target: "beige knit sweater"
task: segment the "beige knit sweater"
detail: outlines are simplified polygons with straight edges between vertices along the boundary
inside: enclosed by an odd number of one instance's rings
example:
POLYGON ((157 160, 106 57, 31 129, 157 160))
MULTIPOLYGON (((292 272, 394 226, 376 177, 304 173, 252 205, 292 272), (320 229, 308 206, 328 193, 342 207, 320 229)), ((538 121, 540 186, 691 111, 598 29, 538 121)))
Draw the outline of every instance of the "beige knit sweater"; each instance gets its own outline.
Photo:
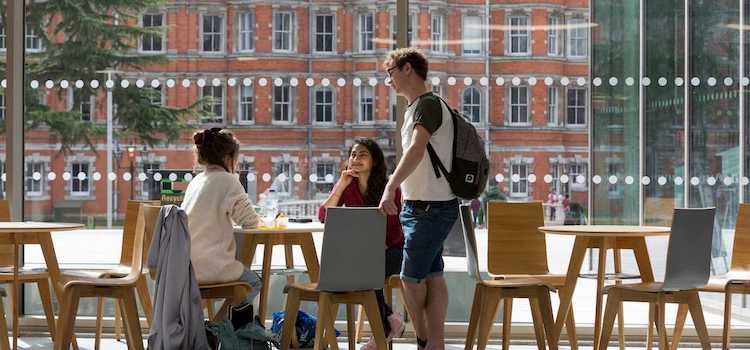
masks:
POLYGON ((244 269, 243 264, 236 259, 236 244, 233 231, 233 223, 247 227, 254 227, 258 225, 259 218, 240 182, 237 174, 228 173, 221 167, 209 166, 207 170, 197 175, 189 184, 186 190, 181 207, 186 211, 191 239, 191 260, 199 283, 218 283, 238 280, 244 269))

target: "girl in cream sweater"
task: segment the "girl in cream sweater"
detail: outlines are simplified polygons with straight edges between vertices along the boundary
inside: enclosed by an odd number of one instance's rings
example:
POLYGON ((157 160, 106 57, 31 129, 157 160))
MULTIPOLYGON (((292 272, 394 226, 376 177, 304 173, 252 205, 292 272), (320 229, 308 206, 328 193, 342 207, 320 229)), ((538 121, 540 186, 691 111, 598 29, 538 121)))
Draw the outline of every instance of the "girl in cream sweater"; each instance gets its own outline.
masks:
POLYGON ((205 171, 197 175, 187 186, 181 208, 186 211, 191 239, 191 259, 199 284, 231 282, 241 280, 250 284, 253 289, 247 300, 252 300, 259 292, 261 284, 259 276, 236 259, 236 244, 233 231, 233 223, 245 227, 257 227, 259 218, 235 171, 239 153, 239 142, 231 132, 217 127, 197 132, 194 136, 198 163, 205 167, 205 171))

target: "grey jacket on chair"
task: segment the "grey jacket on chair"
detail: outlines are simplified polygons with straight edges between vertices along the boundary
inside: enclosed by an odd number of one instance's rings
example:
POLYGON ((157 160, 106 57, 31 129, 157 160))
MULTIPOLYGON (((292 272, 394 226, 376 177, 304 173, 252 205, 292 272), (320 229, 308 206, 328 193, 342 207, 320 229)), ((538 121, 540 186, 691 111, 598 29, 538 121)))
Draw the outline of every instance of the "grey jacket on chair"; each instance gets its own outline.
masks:
POLYGON ((190 239, 186 213, 177 206, 169 205, 161 208, 159 219, 156 223, 148 255, 147 267, 156 271, 155 284, 153 321, 148 338, 148 350, 196 349, 209 349, 204 326, 200 292, 190 259, 190 239))

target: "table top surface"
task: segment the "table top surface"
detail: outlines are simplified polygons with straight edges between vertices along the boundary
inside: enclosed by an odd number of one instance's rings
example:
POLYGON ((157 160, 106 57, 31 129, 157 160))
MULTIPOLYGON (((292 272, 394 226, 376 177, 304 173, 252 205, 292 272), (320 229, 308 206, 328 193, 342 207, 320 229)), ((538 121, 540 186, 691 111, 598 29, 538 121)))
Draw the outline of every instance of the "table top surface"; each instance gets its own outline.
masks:
POLYGON ((622 225, 557 225, 555 226, 544 226, 537 228, 541 231, 548 234, 601 237, 607 236, 610 237, 634 237, 657 236, 668 236, 671 232, 670 227, 656 226, 622 225))
POLYGON ((0 222, 0 233, 17 233, 40 232, 65 231, 77 230, 84 228, 84 225, 79 223, 63 223, 41 222, 0 222))
POLYGON ((298 233, 305 233, 324 232, 324 223, 313 222, 311 223, 290 223, 284 228, 274 228, 261 226, 256 228, 244 228, 237 226, 234 227, 234 232, 244 234, 269 234, 298 233))

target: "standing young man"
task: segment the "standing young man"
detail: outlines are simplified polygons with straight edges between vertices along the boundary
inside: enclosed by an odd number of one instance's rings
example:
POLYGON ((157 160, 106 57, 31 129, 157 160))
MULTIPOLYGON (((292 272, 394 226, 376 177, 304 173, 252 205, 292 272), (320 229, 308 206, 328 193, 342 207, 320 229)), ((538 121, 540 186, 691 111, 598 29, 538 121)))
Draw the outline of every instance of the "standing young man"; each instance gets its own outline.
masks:
POLYGON ((433 95, 425 83, 428 70, 428 63, 425 57, 419 50, 412 48, 402 48, 390 52, 384 61, 384 68, 391 79, 391 87, 400 95, 405 97, 409 104, 405 113, 401 136, 404 153, 395 171, 389 180, 380 203, 380 210, 387 214, 397 214, 397 206, 394 202, 396 188, 400 186, 404 203, 400 218, 405 237, 404 255, 401 273, 407 307, 415 327, 419 349, 444 350, 444 330, 448 301, 448 292, 443 273, 444 266, 442 257, 443 243, 458 217, 458 202, 445 177, 437 178, 426 147, 430 143, 449 172, 452 164, 453 124, 450 112, 437 96, 433 95))

